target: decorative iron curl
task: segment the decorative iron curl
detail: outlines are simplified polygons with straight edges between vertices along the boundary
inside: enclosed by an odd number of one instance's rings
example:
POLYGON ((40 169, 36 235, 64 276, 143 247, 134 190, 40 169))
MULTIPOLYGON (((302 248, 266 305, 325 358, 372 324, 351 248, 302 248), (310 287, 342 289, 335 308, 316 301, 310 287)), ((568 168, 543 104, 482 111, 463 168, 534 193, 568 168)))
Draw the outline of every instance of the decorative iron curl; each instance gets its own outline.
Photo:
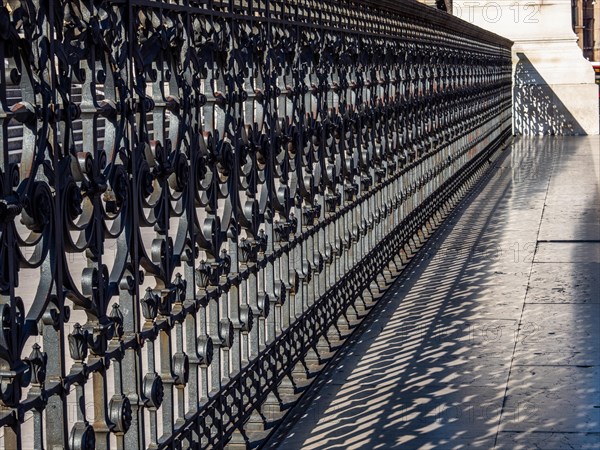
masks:
POLYGON ((425 7, 378 0, 316 0, 154 1, 31 0, 5 2, 0 8, 0 182, 0 417, 6 448, 19 448, 29 434, 35 448, 108 448, 111 440, 125 448, 219 447, 228 442, 248 442, 248 432, 265 426, 262 410, 271 400, 270 393, 287 388, 281 380, 300 375, 310 347, 375 281, 393 254, 455 191, 487 147, 501 139, 510 127, 510 42, 425 7))

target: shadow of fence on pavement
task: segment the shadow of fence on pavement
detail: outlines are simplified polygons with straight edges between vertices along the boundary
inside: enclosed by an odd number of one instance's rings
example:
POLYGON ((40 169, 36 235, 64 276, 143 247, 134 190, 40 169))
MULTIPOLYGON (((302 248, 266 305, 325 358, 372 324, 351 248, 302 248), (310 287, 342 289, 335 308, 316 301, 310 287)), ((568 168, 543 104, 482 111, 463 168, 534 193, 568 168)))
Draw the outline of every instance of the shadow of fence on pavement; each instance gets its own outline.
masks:
POLYGON ((345 449, 440 448, 494 448, 500 424, 527 424, 528 429, 535 432, 539 405, 526 399, 509 407, 504 402, 509 371, 515 345, 525 346, 540 329, 536 323, 519 323, 528 282, 529 272, 536 246, 535 238, 520 245, 517 251, 508 245, 505 228, 512 225, 526 226, 517 211, 530 209, 534 203, 531 192, 543 197, 552 168, 551 160, 562 157, 562 139, 525 139, 516 145, 509 159, 502 155, 487 183, 475 189, 470 198, 459 207, 411 264, 401 280, 391 287, 386 302, 360 325, 365 330, 352 338, 318 380, 299 422, 283 440, 274 444, 285 450, 302 449, 324 450, 345 449), (514 191, 515 183, 530 185, 514 191))

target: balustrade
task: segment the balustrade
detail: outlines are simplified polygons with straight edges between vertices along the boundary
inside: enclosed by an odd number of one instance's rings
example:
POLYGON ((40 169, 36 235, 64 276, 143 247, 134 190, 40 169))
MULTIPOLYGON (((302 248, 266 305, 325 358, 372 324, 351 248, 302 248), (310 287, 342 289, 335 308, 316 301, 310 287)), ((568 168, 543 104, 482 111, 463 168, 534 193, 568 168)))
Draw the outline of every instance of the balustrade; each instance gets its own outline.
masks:
POLYGON ((244 443, 265 427, 269 412, 306 372, 330 330, 352 320, 390 275, 388 264, 398 259, 403 246, 452 198, 488 148, 511 132, 511 43, 423 5, 391 1, 275 0, 60 0, 6 0, 0 8, 0 104, 0 420, 6 449, 20 449, 25 439, 36 448, 213 448, 244 443))

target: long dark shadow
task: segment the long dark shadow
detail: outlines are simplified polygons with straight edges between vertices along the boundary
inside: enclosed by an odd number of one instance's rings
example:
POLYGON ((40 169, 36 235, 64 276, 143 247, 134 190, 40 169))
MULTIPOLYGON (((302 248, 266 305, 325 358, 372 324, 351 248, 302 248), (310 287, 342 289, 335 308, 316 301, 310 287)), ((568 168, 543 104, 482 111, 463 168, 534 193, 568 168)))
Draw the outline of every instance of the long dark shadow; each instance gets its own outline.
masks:
MULTIPOLYGON (((467 362, 461 361, 462 339, 467 338, 473 326, 471 313, 479 309, 477 301, 478 292, 484 290, 494 274, 486 270, 486 262, 472 263, 470 256, 483 246, 491 248, 483 236, 494 239, 503 229, 493 222, 506 210, 505 193, 510 187, 508 177, 499 175, 492 180, 494 198, 482 209, 468 209, 482 189, 477 189, 474 196, 460 209, 460 213, 469 216, 470 227, 456 227, 450 222, 438 237, 430 242, 406 276, 391 291, 402 290, 401 299, 392 299, 385 309, 369 320, 369 328, 342 361, 342 368, 327 383, 345 382, 330 396, 317 395, 312 412, 317 420, 322 413, 331 414, 300 444, 306 448, 325 449, 341 448, 350 443, 361 449, 382 443, 386 435, 415 435, 420 441, 427 429, 434 427, 438 432, 427 437, 429 444, 441 444, 444 437, 453 437, 458 430, 444 432, 443 427, 455 428, 457 419, 463 425, 471 413, 465 410, 466 403, 478 408, 490 399, 469 399, 462 405, 445 405, 444 388, 450 385, 454 370, 467 362), (458 292, 458 282, 467 278, 473 278, 470 292, 458 292), (374 413, 379 419, 366 430, 361 427, 374 413), (400 319, 392 317, 393 310, 404 308, 404 313, 400 319), (395 330, 380 341, 389 326, 395 330), (438 371, 436 366, 442 361, 449 363, 438 371), (381 344, 377 349, 372 347, 375 337, 381 344), (427 267, 435 267, 435 275, 426 272, 427 267), (315 439, 321 433, 327 438, 320 442, 315 439), (343 400, 343 405, 330 404, 335 400, 343 400), (448 239, 454 229, 455 237, 448 239), (367 336, 373 329, 375 336, 367 336), (396 428, 390 434, 390 426, 396 428)), ((494 432, 499 416, 501 401, 490 420, 494 432)), ((473 384, 486 383, 479 374, 473 374, 473 384)), ((286 441, 281 448, 301 448, 286 441)), ((402 444, 391 441, 385 444, 388 449, 402 444)))

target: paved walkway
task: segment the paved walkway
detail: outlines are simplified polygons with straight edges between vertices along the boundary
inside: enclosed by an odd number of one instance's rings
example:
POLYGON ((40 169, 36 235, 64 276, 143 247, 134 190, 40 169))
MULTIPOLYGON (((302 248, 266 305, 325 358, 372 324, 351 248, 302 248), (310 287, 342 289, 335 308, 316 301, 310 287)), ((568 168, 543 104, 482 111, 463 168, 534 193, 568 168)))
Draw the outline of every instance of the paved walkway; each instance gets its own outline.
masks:
POLYGON ((487 182, 433 237, 411 267, 411 272, 393 285, 382 308, 367 319, 365 332, 352 338, 349 344, 316 382, 321 386, 279 447, 283 449, 442 449, 481 448, 600 449, 600 141, 598 137, 552 138, 518 140, 497 162, 487 182))

